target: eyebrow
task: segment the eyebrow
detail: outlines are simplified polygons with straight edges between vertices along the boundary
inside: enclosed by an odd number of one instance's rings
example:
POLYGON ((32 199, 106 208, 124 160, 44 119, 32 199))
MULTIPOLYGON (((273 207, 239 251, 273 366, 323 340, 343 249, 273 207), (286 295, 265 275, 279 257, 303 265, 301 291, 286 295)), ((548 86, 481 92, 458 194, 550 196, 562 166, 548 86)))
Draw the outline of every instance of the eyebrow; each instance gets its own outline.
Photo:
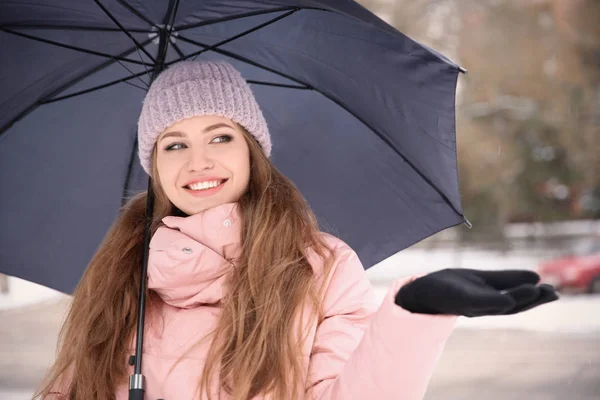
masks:
MULTIPOLYGON (((202 133, 205 134, 217 129, 224 127, 234 129, 231 125, 224 123, 218 123, 211 125, 203 129, 202 133)), ((162 141, 164 139, 170 137, 183 137, 187 136, 182 132, 178 131, 172 131, 164 134, 160 140, 162 141)))

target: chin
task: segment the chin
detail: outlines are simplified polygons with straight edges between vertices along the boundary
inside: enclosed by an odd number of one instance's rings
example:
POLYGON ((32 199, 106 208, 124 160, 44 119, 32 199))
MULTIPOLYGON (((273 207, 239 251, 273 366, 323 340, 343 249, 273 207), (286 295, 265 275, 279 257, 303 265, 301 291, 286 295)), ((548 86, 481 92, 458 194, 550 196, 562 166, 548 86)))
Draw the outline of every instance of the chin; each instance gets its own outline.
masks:
POLYGON ((190 205, 186 207, 181 209, 183 211, 187 214, 190 215, 197 214, 209 209, 216 207, 224 203, 225 202, 213 200, 209 200, 207 201, 206 201, 201 204, 190 205))

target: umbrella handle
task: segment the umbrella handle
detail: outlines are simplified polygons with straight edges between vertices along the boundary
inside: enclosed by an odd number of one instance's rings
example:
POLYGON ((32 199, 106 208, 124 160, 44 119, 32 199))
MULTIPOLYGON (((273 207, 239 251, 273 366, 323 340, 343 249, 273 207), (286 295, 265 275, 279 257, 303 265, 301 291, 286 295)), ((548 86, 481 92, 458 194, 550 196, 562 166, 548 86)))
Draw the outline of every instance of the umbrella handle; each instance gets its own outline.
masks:
MULTIPOLYGON (((129 400, 143 400, 144 398, 144 392, 143 390, 135 389, 130 389, 129 392, 129 400)), ((163 399, 157 399, 160 400, 165 400, 163 399)))
POLYGON ((129 400, 143 400, 144 398, 144 390, 142 389, 129 389, 129 400))

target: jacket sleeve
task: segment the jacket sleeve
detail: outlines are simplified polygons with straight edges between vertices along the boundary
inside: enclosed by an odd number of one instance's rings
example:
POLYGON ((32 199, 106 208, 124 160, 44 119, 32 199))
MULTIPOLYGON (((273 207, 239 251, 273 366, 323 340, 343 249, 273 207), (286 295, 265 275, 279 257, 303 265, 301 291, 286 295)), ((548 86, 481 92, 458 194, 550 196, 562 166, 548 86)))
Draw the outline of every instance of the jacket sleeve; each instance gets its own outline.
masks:
POLYGON ((456 316, 436 316, 411 313, 394 304, 395 294, 403 284, 414 278, 395 281, 378 310, 374 291, 356 254, 347 246, 337 258, 324 299, 324 319, 317 328, 309 364, 308 387, 310 398, 321 400, 374 399, 415 400, 423 398, 430 378, 447 340, 455 325, 456 316))

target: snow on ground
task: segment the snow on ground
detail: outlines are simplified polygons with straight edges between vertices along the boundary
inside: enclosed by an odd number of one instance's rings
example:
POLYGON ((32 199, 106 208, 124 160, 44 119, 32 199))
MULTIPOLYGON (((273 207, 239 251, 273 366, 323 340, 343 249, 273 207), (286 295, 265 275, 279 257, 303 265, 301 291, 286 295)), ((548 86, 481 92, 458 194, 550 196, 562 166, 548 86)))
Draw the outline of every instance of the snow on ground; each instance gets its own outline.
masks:
POLYGON ((30 400, 34 394, 33 391, 29 390, 16 390, 4 389, 0 388, 0 397, 4 400, 30 400))
POLYGON ((379 282, 384 283, 397 278, 415 274, 426 273, 445 268, 468 268, 488 270, 505 269, 525 269, 534 270, 540 262, 548 256, 541 252, 531 253, 514 251, 505 253, 483 250, 470 249, 466 250, 442 249, 426 249, 420 248, 402 251, 375 265, 367 270, 368 277, 374 284, 379 282))
POLYGON ((54 300, 65 295, 55 290, 30 282, 14 277, 8 277, 8 282, 9 290, 8 294, 4 294, 0 293, 0 310, 7 309, 13 309, 49 300, 54 300))

